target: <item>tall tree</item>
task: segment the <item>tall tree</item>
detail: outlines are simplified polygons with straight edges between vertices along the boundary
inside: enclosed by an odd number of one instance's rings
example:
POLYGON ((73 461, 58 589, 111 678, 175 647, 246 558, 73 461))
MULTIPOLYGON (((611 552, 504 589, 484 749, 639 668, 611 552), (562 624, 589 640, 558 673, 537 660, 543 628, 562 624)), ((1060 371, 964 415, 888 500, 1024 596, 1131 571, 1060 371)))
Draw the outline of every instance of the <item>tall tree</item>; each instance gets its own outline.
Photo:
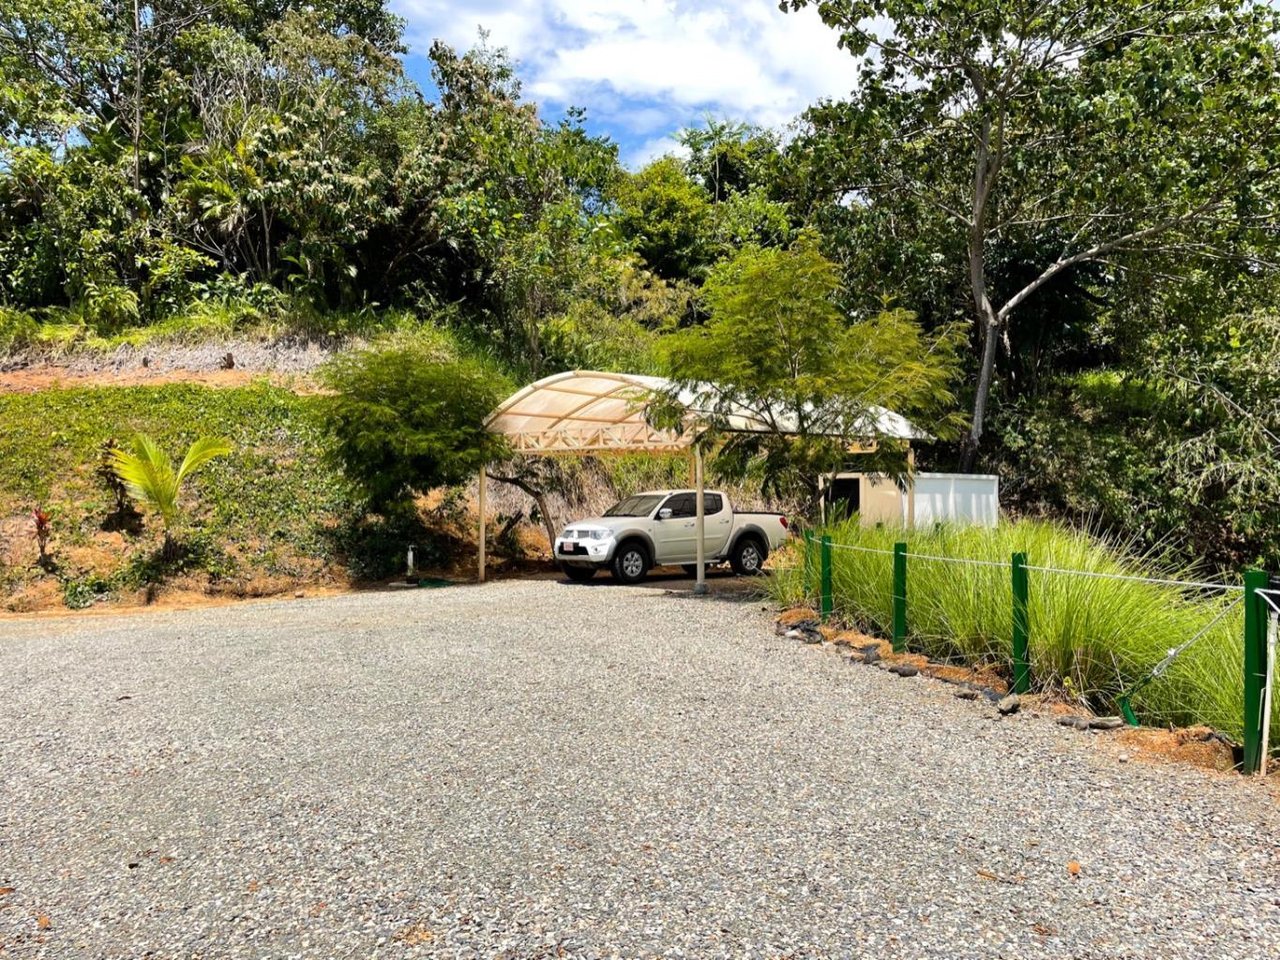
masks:
POLYGON ((961 250, 976 329, 978 361, 971 420, 961 459, 971 469, 982 438, 998 353, 1015 315, 1057 283, 1101 262, 1113 280, 1145 272, 1156 257, 1165 266, 1212 258, 1243 258, 1269 268, 1280 157, 1280 72, 1274 40, 1280 21, 1269 4, 1207 0, 957 0, 927 4, 912 0, 782 0, 783 10, 814 6, 863 65, 860 85, 852 101, 818 107, 809 118, 826 139, 817 149, 844 174, 840 190, 849 203, 913 210, 942 251, 961 250), (1033 253, 1031 269, 993 277, 992 263, 1007 260, 1010 248, 1033 253))
POLYGON ((954 342, 947 332, 928 338, 906 310, 891 310, 852 323, 838 305, 840 278, 837 266, 820 252, 816 234, 805 231, 788 248, 750 246, 712 268, 702 293, 711 318, 705 324, 682 329, 664 340, 670 369, 677 386, 651 409, 652 419, 662 426, 678 426, 686 406, 676 398, 694 396, 694 405, 705 412, 704 428, 723 441, 715 462, 721 473, 735 478, 757 475, 767 489, 816 491, 819 477, 843 466, 852 443, 880 442, 880 464, 895 473, 905 468, 902 445, 882 438, 876 428, 885 407, 918 420, 921 427, 936 434, 946 434, 954 401, 951 389, 956 368, 954 342), (734 418, 746 413, 759 427, 749 432, 734 430, 734 418))

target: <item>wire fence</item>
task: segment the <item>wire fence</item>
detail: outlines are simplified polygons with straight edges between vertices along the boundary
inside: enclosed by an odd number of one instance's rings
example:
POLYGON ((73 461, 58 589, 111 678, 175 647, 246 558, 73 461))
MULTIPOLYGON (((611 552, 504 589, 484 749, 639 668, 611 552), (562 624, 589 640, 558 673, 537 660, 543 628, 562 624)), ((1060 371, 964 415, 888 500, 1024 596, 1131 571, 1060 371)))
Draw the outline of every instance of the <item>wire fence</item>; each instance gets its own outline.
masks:
POLYGON ((1190 590, 1194 589, 1227 592, 1236 591, 1243 592, 1245 588, 1241 585, 1201 582, 1156 578, 1096 571, 1077 570, 1046 566, 1027 565, 1027 569, 1034 571, 1117 581, 1137 582, 1174 587, 1190 590))
POLYGON ((1077 691, 1072 678, 1109 670, 1104 699, 1116 704, 1129 724, 1138 725, 1135 703, 1162 719, 1189 714, 1188 697, 1200 689, 1210 701, 1189 722, 1204 722, 1240 737, 1246 772, 1257 772, 1265 763, 1271 714, 1270 680, 1275 659, 1273 618, 1280 616, 1280 589, 1271 588, 1267 574, 1249 570, 1238 584, 1029 563, 1025 553, 1012 552, 1008 561, 909 551, 905 540, 884 548, 804 534, 804 594, 817 600, 824 621, 835 617, 838 591, 842 617, 863 626, 867 620, 890 635, 894 650, 948 648, 968 653, 970 662, 1004 658, 1017 694, 1058 684, 1077 691), (954 569, 954 575, 925 574, 925 580, 909 582, 908 570, 918 562, 954 569), (1066 588, 1076 579, 1115 583, 1116 590, 1066 588), (1209 646, 1184 667, 1183 656, 1200 643, 1209 646), (1144 629, 1151 632, 1144 645, 1106 642, 1144 636, 1144 629), (1103 623, 1102 637, 1089 635, 1103 623))

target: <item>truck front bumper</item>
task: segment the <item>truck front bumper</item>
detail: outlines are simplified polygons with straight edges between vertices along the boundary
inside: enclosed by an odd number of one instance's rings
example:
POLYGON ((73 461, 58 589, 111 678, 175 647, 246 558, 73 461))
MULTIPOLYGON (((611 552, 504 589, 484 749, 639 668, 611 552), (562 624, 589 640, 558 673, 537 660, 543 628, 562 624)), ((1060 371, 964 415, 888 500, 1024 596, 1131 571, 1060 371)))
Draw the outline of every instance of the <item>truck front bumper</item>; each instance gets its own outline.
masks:
POLYGON ((617 541, 612 537, 599 540, 568 540, 558 537, 554 546, 554 556, 557 561, 586 566, 603 566, 609 562, 617 541))

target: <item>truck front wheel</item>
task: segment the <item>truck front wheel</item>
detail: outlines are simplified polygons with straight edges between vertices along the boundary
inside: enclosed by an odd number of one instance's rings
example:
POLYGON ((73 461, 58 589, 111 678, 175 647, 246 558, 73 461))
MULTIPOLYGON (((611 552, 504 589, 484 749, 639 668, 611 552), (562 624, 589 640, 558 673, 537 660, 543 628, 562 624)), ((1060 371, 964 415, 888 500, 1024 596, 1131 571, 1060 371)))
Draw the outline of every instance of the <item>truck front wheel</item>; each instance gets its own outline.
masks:
POLYGON ((613 577, 620 582, 630 584, 643 580, 650 566, 649 558, 646 550, 639 542, 625 542, 617 548, 611 566, 613 577))
POLYGON ((587 582, 593 578, 596 572, 596 568, 562 564, 561 569, 567 578, 571 581, 579 583, 587 582))

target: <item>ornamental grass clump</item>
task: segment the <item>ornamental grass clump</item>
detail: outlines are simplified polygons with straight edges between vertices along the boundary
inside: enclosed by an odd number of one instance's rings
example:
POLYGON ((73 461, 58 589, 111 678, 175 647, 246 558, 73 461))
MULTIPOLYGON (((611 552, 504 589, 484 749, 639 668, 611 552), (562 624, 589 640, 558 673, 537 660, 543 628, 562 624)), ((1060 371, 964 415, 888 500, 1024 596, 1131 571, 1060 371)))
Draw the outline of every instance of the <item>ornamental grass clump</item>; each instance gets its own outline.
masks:
MULTIPOLYGON (((937 659, 975 664, 1010 664, 1012 640, 1011 555, 1022 551, 1031 567, 1050 567, 1069 572, 1030 571, 1030 660, 1035 687, 1065 692, 1098 710, 1117 711, 1117 700, 1146 678, 1171 650, 1206 630, 1155 679, 1139 687, 1132 704, 1145 723, 1206 724, 1238 739, 1242 733, 1243 687, 1242 671, 1243 611, 1238 603, 1213 623, 1240 595, 1182 588, 1158 583, 1077 575, 1081 572, 1166 580, 1196 579, 1189 570, 1132 551, 1132 546, 1039 520, 1004 521, 996 528, 945 526, 909 532, 890 527, 862 527, 856 517, 814 532, 833 538, 833 599, 838 616, 874 634, 889 635, 892 625, 892 549, 897 540, 908 544, 908 623, 910 647, 937 659)), ((773 589, 778 599, 791 604, 805 598, 803 560, 798 560, 775 576, 773 589)), ((817 545, 810 551, 814 572, 808 582, 816 590, 817 545)))

